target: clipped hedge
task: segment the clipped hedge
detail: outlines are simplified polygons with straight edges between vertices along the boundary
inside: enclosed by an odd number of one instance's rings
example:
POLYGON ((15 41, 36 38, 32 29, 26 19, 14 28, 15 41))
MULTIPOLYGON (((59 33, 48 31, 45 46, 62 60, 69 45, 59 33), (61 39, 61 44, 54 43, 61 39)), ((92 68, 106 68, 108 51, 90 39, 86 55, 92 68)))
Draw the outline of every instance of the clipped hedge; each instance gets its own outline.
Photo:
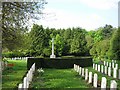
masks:
POLYGON ((62 69, 69 68, 73 68, 74 64, 80 65, 81 67, 85 67, 92 66, 93 61, 92 63, 92 58, 88 57, 90 58, 57 58, 53 59, 49 58, 28 58, 27 63, 27 70, 28 68, 29 70, 33 63, 36 63, 36 68, 57 68, 62 69))

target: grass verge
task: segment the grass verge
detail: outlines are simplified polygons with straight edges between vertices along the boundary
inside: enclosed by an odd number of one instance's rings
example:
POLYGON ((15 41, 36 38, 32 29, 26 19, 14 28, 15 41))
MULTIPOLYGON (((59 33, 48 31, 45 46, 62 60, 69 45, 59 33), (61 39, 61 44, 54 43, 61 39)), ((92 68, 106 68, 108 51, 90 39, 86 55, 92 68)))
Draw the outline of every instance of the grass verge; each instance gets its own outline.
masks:
POLYGON ((13 88, 13 89, 17 88, 17 83, 18 85, 21 81, 26 72, 27 68, 26 67, 26 63, 27 65, 26 61, 22 60, 8 60, 8 64, 14 64, 14 66, 13 67, 9 67, 5 69, 2 73, 2 90, 9 89, 9 88, 13 88))

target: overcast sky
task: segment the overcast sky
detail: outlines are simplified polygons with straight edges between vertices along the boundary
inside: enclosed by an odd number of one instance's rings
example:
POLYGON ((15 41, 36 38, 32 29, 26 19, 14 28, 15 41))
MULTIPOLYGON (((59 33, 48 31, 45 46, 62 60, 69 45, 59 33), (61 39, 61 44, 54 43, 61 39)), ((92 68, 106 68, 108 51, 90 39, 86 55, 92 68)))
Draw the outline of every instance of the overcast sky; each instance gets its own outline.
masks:
POLYGON ((89 30, 93 30, 105 25, 105 24, 109 24, 113 26, 113 27, 117 27, 118 25, 118 1, 120 0, 45 0, 49 3, 46 5, 45 4, 45 9, 42 11, 48 13, 48 15, 44 16, 46 18, 42 20, 40 20, 37 22, 36 23, 40 25, 43 25, 44 27, 57 28, 57 29, 60 28, 77 27, 81 27, 86 29, 89 30))

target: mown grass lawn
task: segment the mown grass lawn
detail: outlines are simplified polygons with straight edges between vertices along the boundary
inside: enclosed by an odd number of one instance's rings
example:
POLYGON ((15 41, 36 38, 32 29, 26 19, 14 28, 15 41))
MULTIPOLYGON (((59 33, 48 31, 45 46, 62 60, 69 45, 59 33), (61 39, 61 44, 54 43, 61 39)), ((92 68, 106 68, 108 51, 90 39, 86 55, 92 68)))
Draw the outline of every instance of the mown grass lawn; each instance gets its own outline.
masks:
POLYGON ((14 64, 14 66, 12 67, 6 68, 2 73, 2 90, 8 89, 11 88, 15 88, 13 89, 17 88, 17 83, 18 85, 21 81, 26 72, 27 68, 26 67, 27 64, 25 60, 8 60, 8 64, 14 64))
POLYGON ((34 77, 33 81, 31 85, 31 88, 92 88, 92 86, 88 84, 87 83, 84 79, 77 74, 73 69, 44 69, 45 72, 44 73, 41 77, 41 75, 38 75, 37 71, 34 77))

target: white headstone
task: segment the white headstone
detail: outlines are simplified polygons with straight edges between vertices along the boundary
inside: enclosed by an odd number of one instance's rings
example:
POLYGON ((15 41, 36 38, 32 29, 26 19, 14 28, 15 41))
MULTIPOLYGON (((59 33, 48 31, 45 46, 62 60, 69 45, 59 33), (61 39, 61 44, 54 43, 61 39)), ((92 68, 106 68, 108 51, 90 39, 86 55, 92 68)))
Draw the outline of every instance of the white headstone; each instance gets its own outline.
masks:
POLYGON ((111 90, 117 90, 117 82, 115 80, 111 80, 110 89, 111 90))
POLYGON ((104 67, 106 65, 106 61, 104 61, 104 67))
POLYGON ((84 68, 82 68, 82 75, 84 78, 84 68))
POLYGON ((112 68, 114 68, 114 62, 112 62, 112 68))
POLYGON ((82 69, 83 68, 79 67, 79 75, 81 75, 82 71, 82 69))
POLYGON ((113 68, 113 78, 117 78, 117 69, 115 68, 113 68))
POLYGON ((89 79, 88 83, 92 83, 92 72, 89 72, 89 79))
POLYGON ((27 79, 28 78, 24 77, 23 86, 24 89, 28 88, 27 87, 27 79))
POLYGON ((97 64, 95 64, 95 70, 97 70, 97 64))
POLYGON ((19 90, 21 90, 23 88, 23 84, 21 84, 23 83, 19 84, 18 89, 19 90))
POLYGON ((108 67, 108 76, 111 76, 111 67, 108 67))
POLYGON ((111 63, 109 63, 109 67, 111 67, 111 63))
POLYGON ((75 71, 77 71, 77 65, 75 63, 75 71))
POLYGON ((85 69, 85 80, 88 80, 88 69, 85 69))
POLYGON ((98 75, 95 73, 94 76, 93 85, 96 89, 97 87, 98 75))
POLYGON ((78 73, 79 71, 79 66, 78 64, 77 71, 78 73))
POLYGON ((93 69, 95 69, 95 64, 93 62, 93 69))
POLYGON ((102 77, 101 84, 101 88, 104 89, 106 88, 107 83, 107 79, 104 77, 102 77))
POLYGON ((100 73, 100 65, 98 65, 98 70, 100 73))
POLYGON ((115 64, 115 68, 118 69, 118 64, 115 64))
POLYGON ((107 74, 107 66, 105 66, 105 70, 104 68, 105 71, 105 74, 107 74))
POLYGON ((101 65, 101 73, 104 73, 103 65, 101 65))
POLYGON ((119 70, 119 74, 118 79, 120 79, 120 68, 119 70))

